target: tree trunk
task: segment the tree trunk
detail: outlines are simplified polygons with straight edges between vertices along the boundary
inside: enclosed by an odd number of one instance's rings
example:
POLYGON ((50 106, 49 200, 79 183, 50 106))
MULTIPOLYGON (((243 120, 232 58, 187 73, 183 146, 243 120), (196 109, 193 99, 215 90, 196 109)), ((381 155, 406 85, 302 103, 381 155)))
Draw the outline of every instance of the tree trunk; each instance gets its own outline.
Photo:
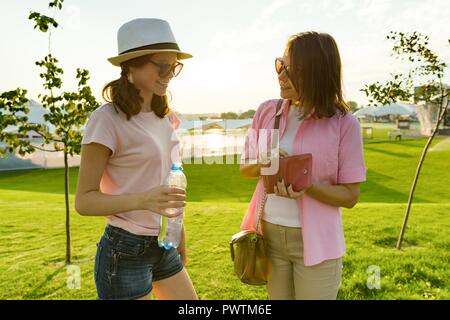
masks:
POLYGON ((64 168, 65 180, 65 195, 66 217, 66 264, 70 264, 71 262, 70 241, 70 217, 69 196, 69 174, 68 159, 68 155, 65 146, 64 151, 64 162, 65 170, 64 168))
POLYGON ((410 192, 407 206, 405 214, 404 219, 400 233, 396 246, 397 249, 401 250, 402 243, 412 203, 415 190, 419 177, 423 163, 430 145, 431 145, 432 141, 438 130, 440 124, 446 115, 448 100, 443 98, 441 102, 441 106, 439 110, 436 126, 435 127, 424 148, 418 165, 416 171, 412 186, 410 192), (445 100, 445 105, 443 104, 445 100))

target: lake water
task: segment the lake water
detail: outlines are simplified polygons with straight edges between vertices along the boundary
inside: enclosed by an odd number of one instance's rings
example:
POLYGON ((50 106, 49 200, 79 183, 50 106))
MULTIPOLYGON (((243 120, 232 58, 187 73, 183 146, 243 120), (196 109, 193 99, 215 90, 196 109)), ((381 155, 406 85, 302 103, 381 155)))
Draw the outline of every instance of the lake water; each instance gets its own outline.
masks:
MULTIPOLYGON (((190 135, 192 134, 180 132, 177 134, 180 141, 180 150, 183 162, 187 161, 192 157, 205 157, 225 155, 241 154, 244 144, 246 131, 241 130, 229 132, 209 130, 207 133, 190 135)), ((22 157, 18 155, 10 156, 5 159, 0 159, 0 170, 10 170, 34 168, 55 168, 64 166, 64 157, 62 152, 47 152, 36 150, 36 152, 22 157)), ((69 157, 69 166, 79 166, 81 157, 77 155, 73 157, 69 157)), ((42 139, 36 138, 31 142, 39 147, 42 142, 42 139)), ((45 149, 52 149, 52 145, 47 145, 45 149)))

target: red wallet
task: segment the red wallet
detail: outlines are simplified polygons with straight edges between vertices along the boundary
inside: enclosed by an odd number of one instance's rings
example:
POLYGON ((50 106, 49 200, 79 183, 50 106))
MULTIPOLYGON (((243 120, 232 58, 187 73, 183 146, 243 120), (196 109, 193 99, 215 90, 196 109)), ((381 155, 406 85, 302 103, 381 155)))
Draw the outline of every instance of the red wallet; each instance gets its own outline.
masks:
POLYGON ((264 186, 266 193, 274 193, 274 187, 278 180, 284 179, 285 185, 288 186, 292 184, 293 190, 297 192, 310 186, 312 182, 311 174, 312 172, 312 153, 303 154, 290 156, 279 158, 279 169, 276 175, 262 175, 264 186))
MULTIPOLYGON (((279 169, 276 175, 261 175, 263 178, 264 186, 266 193, 274 193, 274 187, 277 181, 284 179, 286 187, 292 185, 293 190, 297 192, 312 185, 312 153, 304 153, 306 154, 295 155, 283 157, 284 158, 279 157, 279 169)), ((281 98, 277 104, 274 125, 274 129, 279 130, 280 114, 277 113, 280 109, 283 101, 281 98)), ((272 141, 272 149, 274 146, 274 141, 272 141)))

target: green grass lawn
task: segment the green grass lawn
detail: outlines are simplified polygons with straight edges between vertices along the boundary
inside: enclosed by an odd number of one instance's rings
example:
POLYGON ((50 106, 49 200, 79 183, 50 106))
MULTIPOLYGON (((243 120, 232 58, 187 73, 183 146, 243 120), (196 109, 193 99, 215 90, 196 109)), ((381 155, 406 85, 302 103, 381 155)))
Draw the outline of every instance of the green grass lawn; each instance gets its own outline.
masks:
MULTIPOLYGON (((387 141, 386 130, 376 130, 374 139, 365 141, 365 158, 368 169, 368 181, 362 185, 360 203, 351 210, 344 209, 344 224, 347 247, 342 285, 338 299, 450 299, 450 190, 448 186, 450 179, 450 144, 438 148, 428 154, 416 192, 403 248, 401 252, 394 248, 403 218, 410 186, 425 139, 412 139, 399 142, 387 141), (366 271, 369 266, 380 267, 381 289, 369 289, 366 284, 370 274, 366 271)), ((67 289, 67 269, 64 264, 65 250, 65 217, 62 169, 48 170, 35 170, 0 173, 0 299, 96 299, 96 293, 93 278, 93 262, 96 246, 105 225, 104 217, 81 217, 71 208, 72 255, 73 263, 81 268, 81 289, 67 289)), ((265 288, 242 285, 234 276, 229 251, 229 238, 237 231, 257 180, 245 180, 239 176, 238 165, 205 164, 201 165, 185 164, 185 171, 188 178, 188 205, 186 209, 186 222, 188 246, 188 270, 201 299, 267 299, 265 288)), ((78 169, 71 168, 70 185, 72 207, 78 169)), ((443 140, 436 139, 433 146, 443 140)))

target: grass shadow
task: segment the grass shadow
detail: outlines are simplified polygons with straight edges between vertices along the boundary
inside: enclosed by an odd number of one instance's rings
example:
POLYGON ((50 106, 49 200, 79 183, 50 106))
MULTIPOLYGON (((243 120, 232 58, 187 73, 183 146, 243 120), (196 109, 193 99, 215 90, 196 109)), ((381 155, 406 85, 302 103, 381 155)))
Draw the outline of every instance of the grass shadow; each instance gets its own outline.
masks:
POLYGON ((365 147, 365 150, 374 152, 379 153, 385 155, 401 158, 411 158, 415 157, 415 155, 407 154, 399 152, 396 152, 384 149, 380 149, 371 147, 365 147))
MULTIPOLYGON (((396 247, 397 242, 398 238, 394 236, 385 236, 385 237, 375 240, 373 243, 378 246, 386 248, 390 248, 395 249, 396 247)), ((402 243, 402 247, 404 248, 411 247, 415 247, 419 246, 417 240, 404 238, 402 243)))
MULTIPOLYGON (((397 189, 387 186, 387 182, 395 179, 394 177, 369 169, 367 172, 367 181, 361 183, 360 202, 379 203, 405 203, 408 199, 409 194, 407 188, 403 193, 397 189)), ((414 200, 415 203, 430 203, 431 201, 425 199, 419 196, 415 195, 414 200)))
POLYGON ((49 283, 59 274, 66 268, 66 266, 62 266, 58 268, 55 271, 49 275, 46 276, 44 280, 35 287, 33 288, 31 292, 28 293, 22 298, 27 299, 36 299, 42 297, 44 294, 38 292, 43 288, 49 283))

